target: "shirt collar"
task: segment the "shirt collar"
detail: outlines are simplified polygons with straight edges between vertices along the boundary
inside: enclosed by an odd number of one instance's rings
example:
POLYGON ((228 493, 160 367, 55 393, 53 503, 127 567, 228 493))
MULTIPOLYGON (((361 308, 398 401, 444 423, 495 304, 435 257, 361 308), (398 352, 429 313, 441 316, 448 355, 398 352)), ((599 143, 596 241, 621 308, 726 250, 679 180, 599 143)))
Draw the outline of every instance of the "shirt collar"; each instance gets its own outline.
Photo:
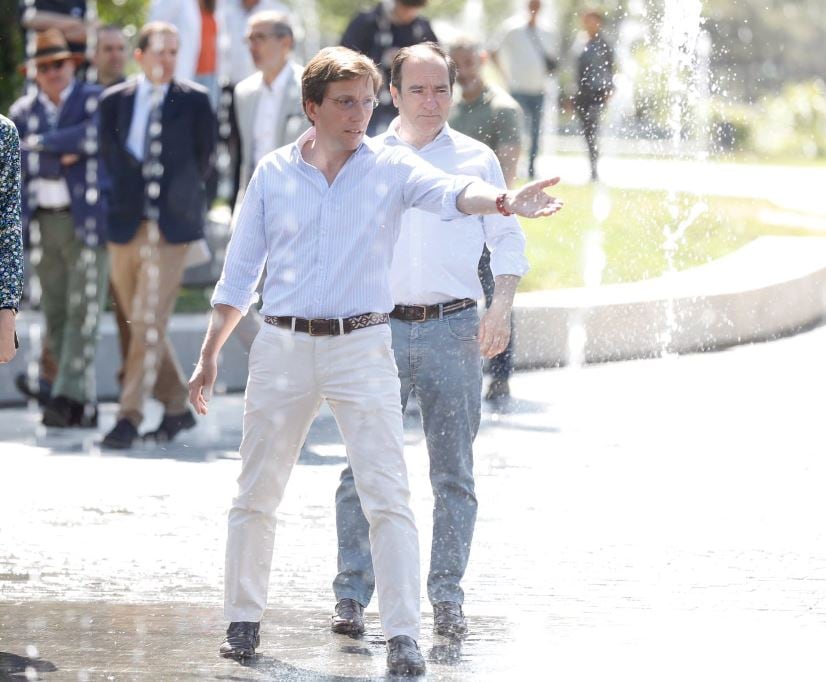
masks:
POLYGON ((420 149, 417 149, 403 140, 399 135, 398 130, 401 118, 397 116, 391 123, 383 136, 385 143, 392 145, 403 145, 417 152, 422 152, 427 149, 440 143, 445 138, 452 139, 451 136, 453 132, 448 123, 446 121, 433 140, 420 149))
POLYGON ((260 71, 260 88, 271 93, 274 93, 281 89, 288 80, 289 78, 290 64, 288 61, 273 81, 268 85, 264 79, 263 75, 260 71))
POLYGON ((137 75, 137 85, 136 96, 141 97, 146 97, 150 96, 154 88, 159 87, 161 91, 161 98, 164 99, 168 91, 170 83, 168 82, 159 86, 152 83, 142 73, 137 75))
POLYGON ((68 97, 76 84, 76 80, 72 80, 68 86, 61 92, 59 97, 60 101, 57 105, 53 103, 49 97, 42 91, 38 91, 38 98, 44 106, 51 110, 55 110, 62 107, 68 97))
MULTIPOLYGON (((292 144, 292 148, 290 154, 291 161, 295 163, 299 162, 306 163, 301 152, 304 146, 308 141, 316 138, 316 128, 312 126, 307 130, 292 144)), ((361 143, 353 153, 352 157, 363 153, 372 139, 379 139, 377 138, 370 138, 364 136, 361 143)))

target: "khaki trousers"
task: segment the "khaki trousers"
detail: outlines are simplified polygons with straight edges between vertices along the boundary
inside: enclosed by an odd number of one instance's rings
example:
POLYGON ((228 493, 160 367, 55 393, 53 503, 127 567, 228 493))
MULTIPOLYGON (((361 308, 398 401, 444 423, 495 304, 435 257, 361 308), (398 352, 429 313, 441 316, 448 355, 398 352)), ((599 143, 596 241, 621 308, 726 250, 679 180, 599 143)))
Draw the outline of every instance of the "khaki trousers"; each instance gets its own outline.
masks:
POLYGON ((132 241, 126 244, 108 243, 111 268, 111 282, 130 327, 130 335, 123 373, 119 418, 127 418, 137 427, 142 420, 144 403, 150 394, 162 403, 166 414, 181 414, 187 410, 188 386, 166 333, 168 323, 174 308, 185 268, 184 263, 187 244, 168 244, 155 223, 144 220, 132 241))
POLYGON ((420 615, 420 576, 418 535, 409 501, 409 487, 403 452, 403 434, 399 379, 391 345, 390 326, 378 325, 335 337, 314 337, 264 324, 251 348, 244 411, 243 435, 240 451, 242 462, 237 495, 229 512, 225 580, 225 617, 230 621, 260 621, 265 609, 274 544, 277 509, 311 424, 323 400, 328 402, 339 426, 363 511, 367 520, 382 627, 387 639, 403 634, 418 640, 420 615))

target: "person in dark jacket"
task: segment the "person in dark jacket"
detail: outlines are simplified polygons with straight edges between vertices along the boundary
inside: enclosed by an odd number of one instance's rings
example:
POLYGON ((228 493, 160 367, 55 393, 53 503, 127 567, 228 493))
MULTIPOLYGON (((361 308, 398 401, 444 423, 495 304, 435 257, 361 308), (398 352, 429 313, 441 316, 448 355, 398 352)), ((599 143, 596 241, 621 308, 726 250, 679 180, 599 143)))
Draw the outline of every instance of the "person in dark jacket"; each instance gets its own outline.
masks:
POLYGON ((30 65, 35 71, 36 91, 19 99, 10 110, 21 139, 23 182, 22 211, 25 236, 39 255, 34 261, 42 292, 40 303, 46 319, 47 344, 57 361, 57 372, 42 416, 45 426, 96 426, 97 418, 94 366, 98 319, 105 300, 108 265, 105 248, 107 196, 99 187, 97 144, 97 112, 100 87, 75 80, 75 66, 80 58, 73 54, 60 30, 50 29, 39 34, 30 65))
POLYGON ((427 0, 393 0, 379 3, 374 9, 362 12, 355 16, 346 29, 341 40, 341 45, 365 54, 379 67, 384 79, 379 94, 379 103, 368 126, 367 133, 370 137, 384 132, 396 115, 389 89, 391 66, 396 54, 401 48, 428 41, 439 43, 428 20, 420 15, 421 10, 427 4, 427 0))
POLYGON ((575 99, 575 110, 580 121, 588 149, 592 180, 596 181, 598 177, 597 167, 599 158, 598 137, 600 118, 606 103, 613 92, 614 57, 612 48, 601 35, 602 16, 599 12, 589 11, 584 14, 582 20, 588 39, 577 59, 578 89, 575 99))
POLYGON ((174 80, 178 41, 177 28, 164 22, 150 22, 140 30, 135 58, 143 70, 137 78, 105 90, 100 104, 100 147, 111 185, 109 249, 115 293, 130 322, 131 332, 125 365, 117 424, 103 439, 104 448, 131 448, 143 418, 143 406, 150 393, 164 405, 164 415, 159 427, 145 435, 158 440, 170 440, 182 430, 195 426, 194 414, 187 408, 188 386, 165 332, 181 285, 188 246, 202 238, 207 208, 205 180, 212 168, 216 131, 215 121, 206 90, 193 82, 174 80))

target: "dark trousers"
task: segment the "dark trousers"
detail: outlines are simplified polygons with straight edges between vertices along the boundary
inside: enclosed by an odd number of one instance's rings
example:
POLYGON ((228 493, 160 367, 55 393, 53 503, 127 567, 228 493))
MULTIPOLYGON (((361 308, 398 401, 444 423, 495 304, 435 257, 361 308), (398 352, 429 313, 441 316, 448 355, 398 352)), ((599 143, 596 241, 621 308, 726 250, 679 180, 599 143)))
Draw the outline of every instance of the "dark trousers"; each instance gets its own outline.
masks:
POLYGON ((512 92, 512 96, 522 108, 527 120, 530 142, 528 173, 530 178, 535 177, 535 162, 539 152, 541 125, 542 125, 544 105, 544 94, 531 94, 512 92))
POLYGON ((217 195, 228 201, 230 208, 234 208, 235 200, 237 196, 240 182, 241 152, 241 141, 237 122, 234 111, 234 85, 222 87, 217 114, 218 120, 218 160, 207 182, 208 206, 210 206, 217 195))
MULTIPOLYGON (((498 355, 490 359, 488 366, 488 371, 492 379, 507 381, 513 372, 513 324, 511 320, 511 334, 509 342, 505 350, 498 355)), ((495 282, 490 266, 490 252, 485 246, 478 265, 478 275, 484 292, 486 307, 490 306, 493 298, 495 282)))
POLYGON ((576 105, 576 113, 581 123, 583 132, 588 150, 591 172, 591 178, 595 181, 598 177, 597 167, 599 155, 598 140, 599 124, 602 111, 604 107, 604 103, 601 99, 581 98, 577 98, 576 105))

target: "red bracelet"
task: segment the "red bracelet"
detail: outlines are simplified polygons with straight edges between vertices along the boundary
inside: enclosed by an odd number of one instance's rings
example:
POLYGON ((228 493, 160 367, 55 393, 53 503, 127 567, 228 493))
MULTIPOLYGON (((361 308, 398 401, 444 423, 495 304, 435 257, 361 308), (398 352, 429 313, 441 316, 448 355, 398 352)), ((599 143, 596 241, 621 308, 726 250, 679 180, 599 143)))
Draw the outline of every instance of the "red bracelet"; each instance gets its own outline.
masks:
POLYGON ((512 212, 508 211, 505 206, 505 202, 507 197, 507 193, 502 193, 496 197, 495 204, 498 212, 504 216, 511 216, 512 212))

